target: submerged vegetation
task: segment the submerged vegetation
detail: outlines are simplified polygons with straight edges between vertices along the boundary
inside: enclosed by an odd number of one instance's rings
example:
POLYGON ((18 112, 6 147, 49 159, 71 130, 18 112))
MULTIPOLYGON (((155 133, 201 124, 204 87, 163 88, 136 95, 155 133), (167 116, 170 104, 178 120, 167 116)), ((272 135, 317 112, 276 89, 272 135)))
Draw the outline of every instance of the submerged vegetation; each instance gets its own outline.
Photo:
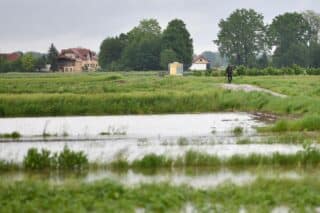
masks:
POLYGON ((6 138, 9 139, 7 138, 14 139, 18 139, 22 136, 21 135, 20 133, 15 131, 15 132, 10 133, 0 134, 0 138, 6 138))
POLYGON ((301 180, 270 180, 261 178, 249 185, 239 186, 228 184, 204 190, 200 189, 195 189, 185 186, 173 186, 167 183, 148 184, 144 184, 133 187, 126 187, 120 184, 107 180, 97 182, 90 184, 73 182, 60 185, 53 187, 48 183, 41 181, 24 181, 13 184, 8 184, 0 182, 0 212, 14 212, 22 209, 22 205, 24 211, 37 211, 70 212, 77 211, 84 212, 91 211, 114 212, 135 212, 139 209, 148 212, 185 212, 188 204, 195 210, 202 212, 212 211, 231 212, 239 212, 241 208, 251 212, 269 212, 276 208, 284 205, 293 211, 303 212, 307 211, 314 212, 320 202, 320 186, 319 182, 309 178, 301 180))
POLYGON ((53 153, 53 154, 49 151, 44 149, 40 151, 34 148, 28 150, 28 152, 23 161, 23 167, 26 169, 34 170, 57 169, 62 169, 77 170, 85 168, 88 164, 88 160, 86 155, 82 152, 77 152, 71 151, 68 147, 64 147, 63 151, 59 153, 53 153))

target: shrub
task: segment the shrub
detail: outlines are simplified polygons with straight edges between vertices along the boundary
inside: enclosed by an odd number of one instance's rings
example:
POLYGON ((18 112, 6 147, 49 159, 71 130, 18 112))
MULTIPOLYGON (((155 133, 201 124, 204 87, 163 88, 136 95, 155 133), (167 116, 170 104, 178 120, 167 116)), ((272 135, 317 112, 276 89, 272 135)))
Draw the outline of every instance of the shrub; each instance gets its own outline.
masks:
POLYGON ((38 170, 47 169, 52 167, 53 159, 50 155, 51 155, 50 151, 44 150, 44 149, 40 152, 38 152, 38 150, 34 148, 32 148, 28 150, 28 152, 23 161, 24 168, 34 170, 38 170))
POLYGON ((88 165, 88 160, 86 156, 82 151, 78 152, 71 151, 67 146, 65 146, 63 151, 59 154, 57 160, 59 169, 81 169, 88 165))
POLYGON ((83 152, 76 152, 72 151, 66 147, 64 147, 64 149, 61 153, 57 153, 51 154, 51 152, 47 150, 42 149, 41 152, 34 148, 29 149, 27 154, 24 158, 23 163, 24 168, 27 169, 35 170, 54 169, 81 169, 87 166, 88 164, 88 160, 86 156, 83 152))

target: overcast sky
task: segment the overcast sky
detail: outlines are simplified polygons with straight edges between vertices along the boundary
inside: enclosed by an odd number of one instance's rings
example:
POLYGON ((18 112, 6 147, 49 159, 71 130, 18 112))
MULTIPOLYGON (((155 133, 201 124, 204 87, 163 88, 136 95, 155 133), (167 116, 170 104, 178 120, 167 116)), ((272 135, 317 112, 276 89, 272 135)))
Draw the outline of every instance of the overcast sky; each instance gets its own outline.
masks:
POLYGON ((252 8, 263 14, 267 23, 271 22, 272 18, 285 12, 296 11, 300 12, 309 9, 320 12, 320 0, 0 0, 0 52, 10 52, 18 50, 47 52, 50 43, 54 43, 58 49, 81 46, 98 51, 100 43, 104 38, 117 35, 128 31, 138 24, 141 19, 148 18, 156 18, 164 29, 171 19, 178 18, 184 20, 191 35, 194 41, 194 45, 195 53, 200 53, 205 50, 215 51, 217 48, 212 42, 216 37, 219 30, 218 25, 220 19, 225 18, 233 11, 238 8, 252 8))

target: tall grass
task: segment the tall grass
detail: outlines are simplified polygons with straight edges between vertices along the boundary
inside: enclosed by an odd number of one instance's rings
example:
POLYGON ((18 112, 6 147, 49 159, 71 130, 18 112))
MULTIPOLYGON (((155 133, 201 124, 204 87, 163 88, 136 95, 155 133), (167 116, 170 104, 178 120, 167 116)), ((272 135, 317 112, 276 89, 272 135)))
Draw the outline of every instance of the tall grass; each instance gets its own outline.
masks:
POLYGON ((1 75, 0 84, 0 117, 28 116, 83 115, 124 114, 178 113, 191 112, 238 111, 256 111, 271 112, 281 114, 302 114, 320 112, 319 106, 320 102, 319 94, 320 89, 317 85, 320 77, 307 77, 303 76, 281 77, 240 77, 236 78, 236 83, 248 83, 271 89, 279 92, 294 96, 284 99, 261 93, 255 92, 250 93, 222 90, 216 83, 221 83, 225 80, 220 77, 192 77, 174 78, 168 77, 160 78, 155 75, 134 74, 110 74, 99 73, 95 74, 64 75, 60 74, 52 75, 1 75))
POLYGON ((314 115, 307 115, 302 118, 294 120, 281 120, 270 126, 262 128, 260 128, 260 131, 282 132, 293 131, 291 132, 298 131, 319 131, 320 129, 320 115, 316 114, 314 115))

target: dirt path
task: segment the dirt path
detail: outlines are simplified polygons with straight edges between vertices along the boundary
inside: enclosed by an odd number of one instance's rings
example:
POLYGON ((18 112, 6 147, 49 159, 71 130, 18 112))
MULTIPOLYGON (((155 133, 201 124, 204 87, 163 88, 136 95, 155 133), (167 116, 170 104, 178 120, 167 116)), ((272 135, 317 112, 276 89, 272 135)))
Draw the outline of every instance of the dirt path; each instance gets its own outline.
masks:
POLYGON ((246 84, 221 84, 221 87, 225 88, 223 89, 236 90, 241 90, 247 92, 252 92, 254 91, 267 93, 278 97, 285 98, 288 96, 286 95, 274 92, 270 90, 262 88, 257 86, 246 84))

